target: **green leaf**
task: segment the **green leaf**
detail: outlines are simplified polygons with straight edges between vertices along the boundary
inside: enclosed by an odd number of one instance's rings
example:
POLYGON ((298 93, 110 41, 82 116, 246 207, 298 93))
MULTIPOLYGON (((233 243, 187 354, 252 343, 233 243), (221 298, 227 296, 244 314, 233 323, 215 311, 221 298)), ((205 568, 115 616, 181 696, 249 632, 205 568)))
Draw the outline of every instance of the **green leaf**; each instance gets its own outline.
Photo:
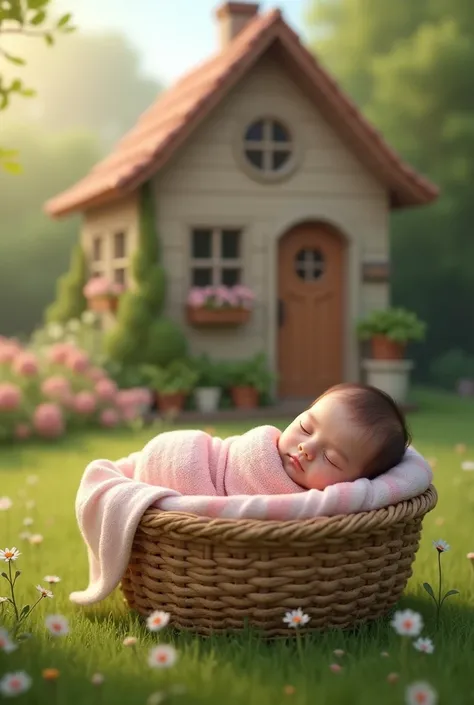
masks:
POLYGON ((451 590, 450 590, 444 595, 443 600, 450 596, 456 595, 461 593, 458 590, 454 589, 451 590))
POLYGON ((45 33, 44 37, 45 41, 48 46, 52 46, 54 43, 54 38, 52 34, 48 32, 49 33, 45 33))
POLYGON ((432 588, 430 584, 426 582, 422 584, 427 593, 436 601, 436 599, 432 588))
POLYGON ((13 91, 19 91, 22 89, 23 85, 22 81, 19 79, 15 79, 12 83, 10 87, 10 90, 13 91))
POLYGON ((76 31, 77 31, 77 27, 73 26, 74 25, 70 25, 63 28, 62 27, 62 32, 65 33, 72 33, 76 31))
POLYGON ((30 21, 32 25, 36 26, 40 25, 45 21, 46 17, 46 12, 42 10, 40 10, 32 17, 30 21))
POLYGON ((21 619, 25 616, 26 616, 30 609, 30 605, 25 605, 22 609, 20 615, 20 619, 21 619))
POLYGON ((58 20, 57 27, 63 27, 69 23, 69 22, 72 18, 72 14, 71 13, 67 13, 64 15, 58 20))
POLYGON ((27 0, 27 3, 28 9, 33 10, 37 10, 44 7, 49 4, 50 0, 27 0))
POLYGON ((10 54, 6 52, 2 52, 5 59, 16 65, 22 65, 22 66, 26 64, 26 62, 23 58, 16 56, 10 54))
POLYGON ((21 96, 29 98, 31 97, 35 97, 37 95, 37 91, 33 89, 28 88, 27 90, 26 88, 19 91, 21 96))

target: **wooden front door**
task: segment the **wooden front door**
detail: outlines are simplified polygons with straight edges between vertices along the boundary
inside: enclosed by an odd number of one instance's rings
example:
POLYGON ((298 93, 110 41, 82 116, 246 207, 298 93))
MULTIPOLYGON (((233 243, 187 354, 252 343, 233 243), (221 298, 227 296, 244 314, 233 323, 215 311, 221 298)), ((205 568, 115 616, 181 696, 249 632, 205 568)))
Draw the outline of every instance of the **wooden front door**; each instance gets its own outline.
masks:
POLYGON ((280 239, 278 253, 278 349, 279 397, 313 399, 330 386, 343 380, 345 249, 342 237, 328 227, 314 223, 295 226, 280 239))

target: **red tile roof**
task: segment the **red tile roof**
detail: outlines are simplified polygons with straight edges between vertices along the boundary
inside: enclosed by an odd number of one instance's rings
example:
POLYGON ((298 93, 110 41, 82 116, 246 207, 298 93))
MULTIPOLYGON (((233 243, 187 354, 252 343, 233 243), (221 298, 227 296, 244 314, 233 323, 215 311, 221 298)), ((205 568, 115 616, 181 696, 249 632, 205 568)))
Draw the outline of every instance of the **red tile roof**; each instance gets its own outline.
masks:
POLYGON ((336 83, 302 44, 298 36, 284 21, 279 10, 272 10, 254 18, 224 50, 197 67, 160 96, 154 105, 142 114, 137 123, 118 143, 112 153, 98 164, 79 182, 47 202, 44 210, 55 218, 114 200, 133 191, 166 164, 175 152, 264 53, 276 43, 283 53, 285 64, 298 82, 335 129, 390 193, 391 206, 395 208, 429 203, 437 198, 438 189, 408 165, 389 147, 380 134, 362 115, 356 106, 341 90, 336 83))

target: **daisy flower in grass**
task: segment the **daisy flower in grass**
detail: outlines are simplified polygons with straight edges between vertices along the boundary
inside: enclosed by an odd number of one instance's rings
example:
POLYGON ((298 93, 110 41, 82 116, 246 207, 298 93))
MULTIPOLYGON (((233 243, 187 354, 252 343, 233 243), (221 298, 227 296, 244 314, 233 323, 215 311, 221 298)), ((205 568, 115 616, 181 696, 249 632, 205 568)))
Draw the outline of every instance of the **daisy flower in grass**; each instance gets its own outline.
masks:
POLYGON ((7 602, 10 599, 7 597, 1 596, 0 599, 0 604, 7 602))
POLYGON ((126 636, 123 641, 123 645, 127 647, 134 647, 138 642, 138 638, 133 636, 126 636))
POLYGON ((58 679, 60 675, 60 671, 58 669, 54 668, 46 668, 42 670, 42 676, 44 680, 49 681, 54 681, 58 679))
POLYGON ((424 653, 431 654, 434 652, 434 644, 430 638, 423 638, 419 637, 413 644, 414 648, 419 651, 424 653))
POLYGON ((31 526, 34 522, 34 521, 32 517, 25 517, 23 520, 23 525, 26 526, 31 526))
POLYGON ((461 463, 461 467, 463 471, 474 471, 474 461, 465 461, 461 463))
POLYGON ((30 688, 32 681, 31 677, 24 671, 19 671, 12 673, 6 673, 0 682, 0 690, 4 696, 13 696, 18 695, 26 691, 30 688))
POLYGON ((158 645, 150 650, 148 658, 148 663, 151 668, 170 668, 176 663, 178 656, 177 651, 170 645, 158 645))
POLYGON ((398 673, 392 672, 387 675, 387 682, 392 684, 398 682, 398 681, 400 677, 398 673))
POLYGON ((421 615, 409 609, 406 610, 396 611, 392 620, 391 625, 399 635, 417 637, 420 633, 423 627, 423 621, 421 615))
POLYGON ((4 550, 0 549, 0 560, 7 562, 14 561, 18 559, 21 554, 16 547, 6 548, 4 550))
POLYGON ((153 693, 147 698, 146 705, 161 705, 165 700, 167 696, 167 693, 158 691, 153 693))
POLYGON ((433 541, 433 545, 436 549, 438 551, 441 553, 445 552, 449 550, 450 550, 450 545, 445 541, 441 539, 440 539, 436 541, 433 541))
POLYGON ((406 705, 435 705, 438 701, 438 697, 437 693, 429 683, 419 681, 409 685, 406 689, 405 694, 405 699, 406 705))
POLYGON ((92 675, 91 679, 91 683, 96 686, 101 686, 104 682, 105 678, 104 677, 101 673, 96 673, 92 675))
POLYGON ((342 667, 340 664, 336 663, 332 663, 329 667, 332 672, 337 673, 341 672, 342 668, 342 667))
POLYGON ((34 534, 30 536, 29 539, 30 544, 34 545, 38 545, 42 543, 43 541, 43 536, 40 534, 34 534))
POLYGON ((9 497, 5 496, 1 497, 0 498, 0 511, 4 511, 8 510, 13 506, 13 502, 12 501, 9 497))
POLYGON ((44 598, 52 598, 54 597, 53 593, 49 590, 45 588, 40 585, 36 585, 36 589, 41 593, 41 597, 44 598))
POLYGON ((287 623, 290 628, 297 628, 306 624, 310 621, 310 617, 306 614, 301 610, 303 609, 299 608, 296 610, 288 611, 283 618, 283 622, 287 623))
POLYGON ((152 631, 158 631, 162 629, 168 625, 170 618, 170 614, 166 612, 162 611, 154 611, 147 617, 147 627, 152 631))
POLYGON ((0 628, 0 649, 6 653, 10 653, 18 648, 16 644, 13 643, 7 630, 3 628, 0 628))
POLYGON ((52 635, 57 636, 61 636, 65 635, 69 633, 69 626, 67 618, 61 615, 48 615, 45 619, 45 625, 52 635))
POLYGON ((43 580, 49 584, 53 584, 58 583, 61 581, 61 578, 57 576, 53 575, 48 575, 44 576, 43 580))

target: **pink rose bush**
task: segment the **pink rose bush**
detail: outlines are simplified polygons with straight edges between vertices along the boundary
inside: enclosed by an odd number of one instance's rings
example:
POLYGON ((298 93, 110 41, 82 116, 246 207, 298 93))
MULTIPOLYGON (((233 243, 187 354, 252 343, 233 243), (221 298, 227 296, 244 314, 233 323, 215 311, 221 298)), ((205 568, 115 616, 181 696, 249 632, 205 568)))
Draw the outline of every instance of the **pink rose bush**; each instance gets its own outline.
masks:
POLYGON ((141 418, 144 409, 150 405, 151 397, 148 389, 136 388, 121 390, 117 384, 97 362, 93 355, 72 342, 60 340, 45 346, 28 348, 11 339, 0 337, 0 441, 24 441, 33 437, 53 440, 63 436, 69 429, 89 427, 101 427, 109 429, 132 424, 141 418))
POLYGON ((221 308, 226 307, 251 309, 255 301, 255 296, 250 288, 240 285, 229 287, 221 285, 219 286, 194 287, 190 290, 187 299, 187 304, 194 308, 221 308))

